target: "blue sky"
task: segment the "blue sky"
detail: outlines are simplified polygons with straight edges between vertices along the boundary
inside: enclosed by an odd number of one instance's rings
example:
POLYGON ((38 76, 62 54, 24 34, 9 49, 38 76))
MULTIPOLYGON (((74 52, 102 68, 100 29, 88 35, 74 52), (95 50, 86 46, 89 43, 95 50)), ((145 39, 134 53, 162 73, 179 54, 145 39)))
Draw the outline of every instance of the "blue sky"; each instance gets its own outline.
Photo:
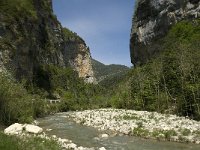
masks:
POLYGON ((131 27, 131 23, 134 5, 134 0, 53 0, 53 4, 54 12, 57 16, 58 19, 64 27, 66 27, 75 32, 83 38, 86 42, 86 43, 90 48, 91 53, 93 58, 105 64, 121 64, 131 66, 129 47, 129 43, 131 27))

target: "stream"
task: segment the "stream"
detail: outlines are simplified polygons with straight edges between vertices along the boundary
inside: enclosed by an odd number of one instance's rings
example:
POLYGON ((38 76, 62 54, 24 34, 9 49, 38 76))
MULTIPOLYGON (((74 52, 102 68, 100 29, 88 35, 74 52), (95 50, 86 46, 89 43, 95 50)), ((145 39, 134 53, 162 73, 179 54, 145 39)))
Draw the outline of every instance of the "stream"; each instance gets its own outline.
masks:
POLYGON ((155 141, 157 140, 144 139, 136 137, 131 136, 119 135, 113 136, 111 131, 105 131, 103 132, 91 127, 88 127, 77 124, 71 120, 66 117, 68 113, 59 113, 54 115, 43 118, 38 119, 37 121, 39 121, 39 126, 43 128, 44 130, 48 129, 52 129, 51 131, 47 131, 45 132, 49 135, 55 135, 60 138, 72 140, 72 142, 78 145, 78 146, 89 147, 104 147, 108 150, 200 150, 200 145, 190 144, 185 143, 165 142, 155 141), (107 133, 112 136, 109 136, 108 138, 101 138, 100 135, 105 133, 107 133))

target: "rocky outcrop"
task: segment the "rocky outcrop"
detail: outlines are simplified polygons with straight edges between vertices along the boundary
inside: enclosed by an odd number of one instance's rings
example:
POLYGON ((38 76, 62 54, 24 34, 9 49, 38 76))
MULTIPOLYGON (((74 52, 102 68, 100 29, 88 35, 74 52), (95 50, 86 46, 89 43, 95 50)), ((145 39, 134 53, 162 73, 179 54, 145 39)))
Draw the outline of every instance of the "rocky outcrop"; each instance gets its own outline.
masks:
POLYGON ((136 3, 135 13, 133 19, 130 44, 131 59, 132 63, 136 65, 145 63, 148 60, 153 56, 160 51, 160 43, 157 43, 157 40, 164 37, 167 33, 172 25, 184 19, 190 19, 199 18, 200 16, 200 1, 198 0, 138 0, 136 3))
POLYGON ((10 0, 0 1, 0 67, 0 71, 5 68, 13 73, 18 80, 24 79, 31 81, 36 80, 40 73, 43 66, 48 65, 54 65, 58 67, 63 67, 63 68, 71 66, 78 72, 79 76, 85 78, 89 82, 93 82, 92 66, 90 64, 90 53, 88 48, 87 50, 85 43, 80 44, 76 42, 66 42, 64 33, 61 25, 53 13, 51 0, 26 0, 21 4, 15 2, 16 0, 12 1, 10 0), (76 52, 77 57, 75 57, 73 61, 65 55, 73 57, 76 52), (77 47, 71 49, 70 47, 77 47))
POLYGON ((64 57, 67 62, 65 63, 69 63, 69 65, 77 71, 80 78, 82 78, 88 83, 95 83, 96 81, 95 77, 94 76, 93 68, 91 60, 91 56, 89 48, 86 44, 84 40, 75 33, 65 28, 63 28, 65 37, 64 38, 65 44, 64 57))
MULTIPOLYGON (((1 65, 12 71, 15 75, 17 79, 25 78, 31 80, 36 76, 41 66, 47 64, 53 64, 61 67, 65 66, 62 54, 62 52, 64 45, 62 34, 62 29, 60 24, 55 17, 52 12, 51 6, 49 5, 50 1, 48 0, 41 1, 39 0, 34 0, 32 5, 34 14, 29 13, 23 14, 23 11, 19 11, 16 16, 11 15, 13 14, 8 14, 8 12, 2 13, 0 16, 0 25, 1 33, 0 31, 1 41, 0 51, 1 53, 1 65)), ((5 4, 10 8, 9 4, 5 4)))

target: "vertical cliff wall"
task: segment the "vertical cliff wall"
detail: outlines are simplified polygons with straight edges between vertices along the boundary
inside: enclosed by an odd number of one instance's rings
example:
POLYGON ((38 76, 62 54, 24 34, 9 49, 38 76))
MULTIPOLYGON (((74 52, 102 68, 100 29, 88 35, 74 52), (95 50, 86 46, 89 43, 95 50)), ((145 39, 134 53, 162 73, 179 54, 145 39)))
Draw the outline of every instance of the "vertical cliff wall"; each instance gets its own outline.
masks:
POLYGON ((77 46, 77 42, 69 41, 66 42, 66 36, 61 25, 53 13, 51 0, 23 0, 25 1, 17 0, 2 0, 0 3, 0 67, 12 71, 18 80, 24 78, 29 80, 33 80, 41 70, 44 65, 54 65, 60 67, 66 67, 70 66, 74 68, 78 73, 80 77, 87 78, 93 78, 92 67, 90 62, 91 57, 90 54, 89 49, 86 48, 86 45, 82 39, 82 43, 77 46), (75 52, 79 59, 68 59, 75 55, 75 52), (84 70, 83 68, 90 68, 84 70), (85 53, 81 52, 85 50, 85 53), (81 68, 83 69, 76 69, 81 68))
POLYGON ((89 48, 86 44, 84 40, 75 33, 66 28, 64 28, 63 31, 64 31, 64 35, 65 47, 64 55, 66 62, 67 63, 78 72, 79 77, 83 78, 87 83, 95 83, 96 81, 96 79, 95 79, 92 65, 91 60, 91 56, 89 48))
POLYGON ((160 44, 162 43, 157 43, 157 41, 165 36, 169 30, 171 26, 184 19, 188 19, 192 20, 194 18, 199 18, 200 16, 200 0, 137 0, 136 5, 135 12, 133 17, 132 24, 133 24, 131 33, 130 46, 131 59, 132 63, 136 65, 145 63, 148 60, 160 51, 160 44))

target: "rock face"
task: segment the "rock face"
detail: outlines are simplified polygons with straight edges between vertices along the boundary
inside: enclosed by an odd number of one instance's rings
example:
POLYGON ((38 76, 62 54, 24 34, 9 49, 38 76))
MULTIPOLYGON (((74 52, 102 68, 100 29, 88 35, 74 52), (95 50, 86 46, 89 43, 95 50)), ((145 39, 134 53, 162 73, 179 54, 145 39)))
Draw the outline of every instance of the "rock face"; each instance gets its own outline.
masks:
POLYGON ((89 51, 84 44, 71 42, 66 42, 64 33, 61 25, 53 13, 51 0, 26 0, 21 6, 18 2, 15 6, 14 2, 17 0, 12 1, 10 0, 5 0, 0 2, 0 66, 1 70, 5 69, 12 71, 19 80, 24 78, 31 81, 38 76, 42 67, 46 65, 54 65, 60 67, 68 67, 70 65, 78 72, 79 76, 84 78, 92 82, 93 75, 92 67, 90 61, 91 56, 89 51), (8 12, 8 8, 13 11, 16 10, 15 14, 8 12), (67 59, 70 57, 65 57, 66 55, 75 58, 73 59, 67 59), (73 57, 75 53, 78 57, 73 57), (71 50, 70 47, 75 47, 71 50), (13 2, 13 5, 10 4, 13 2))
POLYGON ((75 33, 72 32, 65 28, 64 31, 65 38, 64 39, 65 43, 65 47, 64 56, 66 61, 67 59, 67 63, 78 72, 79 77, 84 78, 87 83, 95 83, 96 81, 95 77, 94 76, 93 68, 91 60, 91 56, 89 48, 86 44, 84 40, 75 33))
POLYGON ((165 36, 172 25, 184 19, 190 19, 199 18, 200 16, 200 0, 139 0, 136 4, 136 8, 135 13, 133 19, 130 44, 131 60, 134 65, 142 64, 144 63, 157 53, 159 52, 159 44, 161 43, 156 43, 157 40, 165 36))

